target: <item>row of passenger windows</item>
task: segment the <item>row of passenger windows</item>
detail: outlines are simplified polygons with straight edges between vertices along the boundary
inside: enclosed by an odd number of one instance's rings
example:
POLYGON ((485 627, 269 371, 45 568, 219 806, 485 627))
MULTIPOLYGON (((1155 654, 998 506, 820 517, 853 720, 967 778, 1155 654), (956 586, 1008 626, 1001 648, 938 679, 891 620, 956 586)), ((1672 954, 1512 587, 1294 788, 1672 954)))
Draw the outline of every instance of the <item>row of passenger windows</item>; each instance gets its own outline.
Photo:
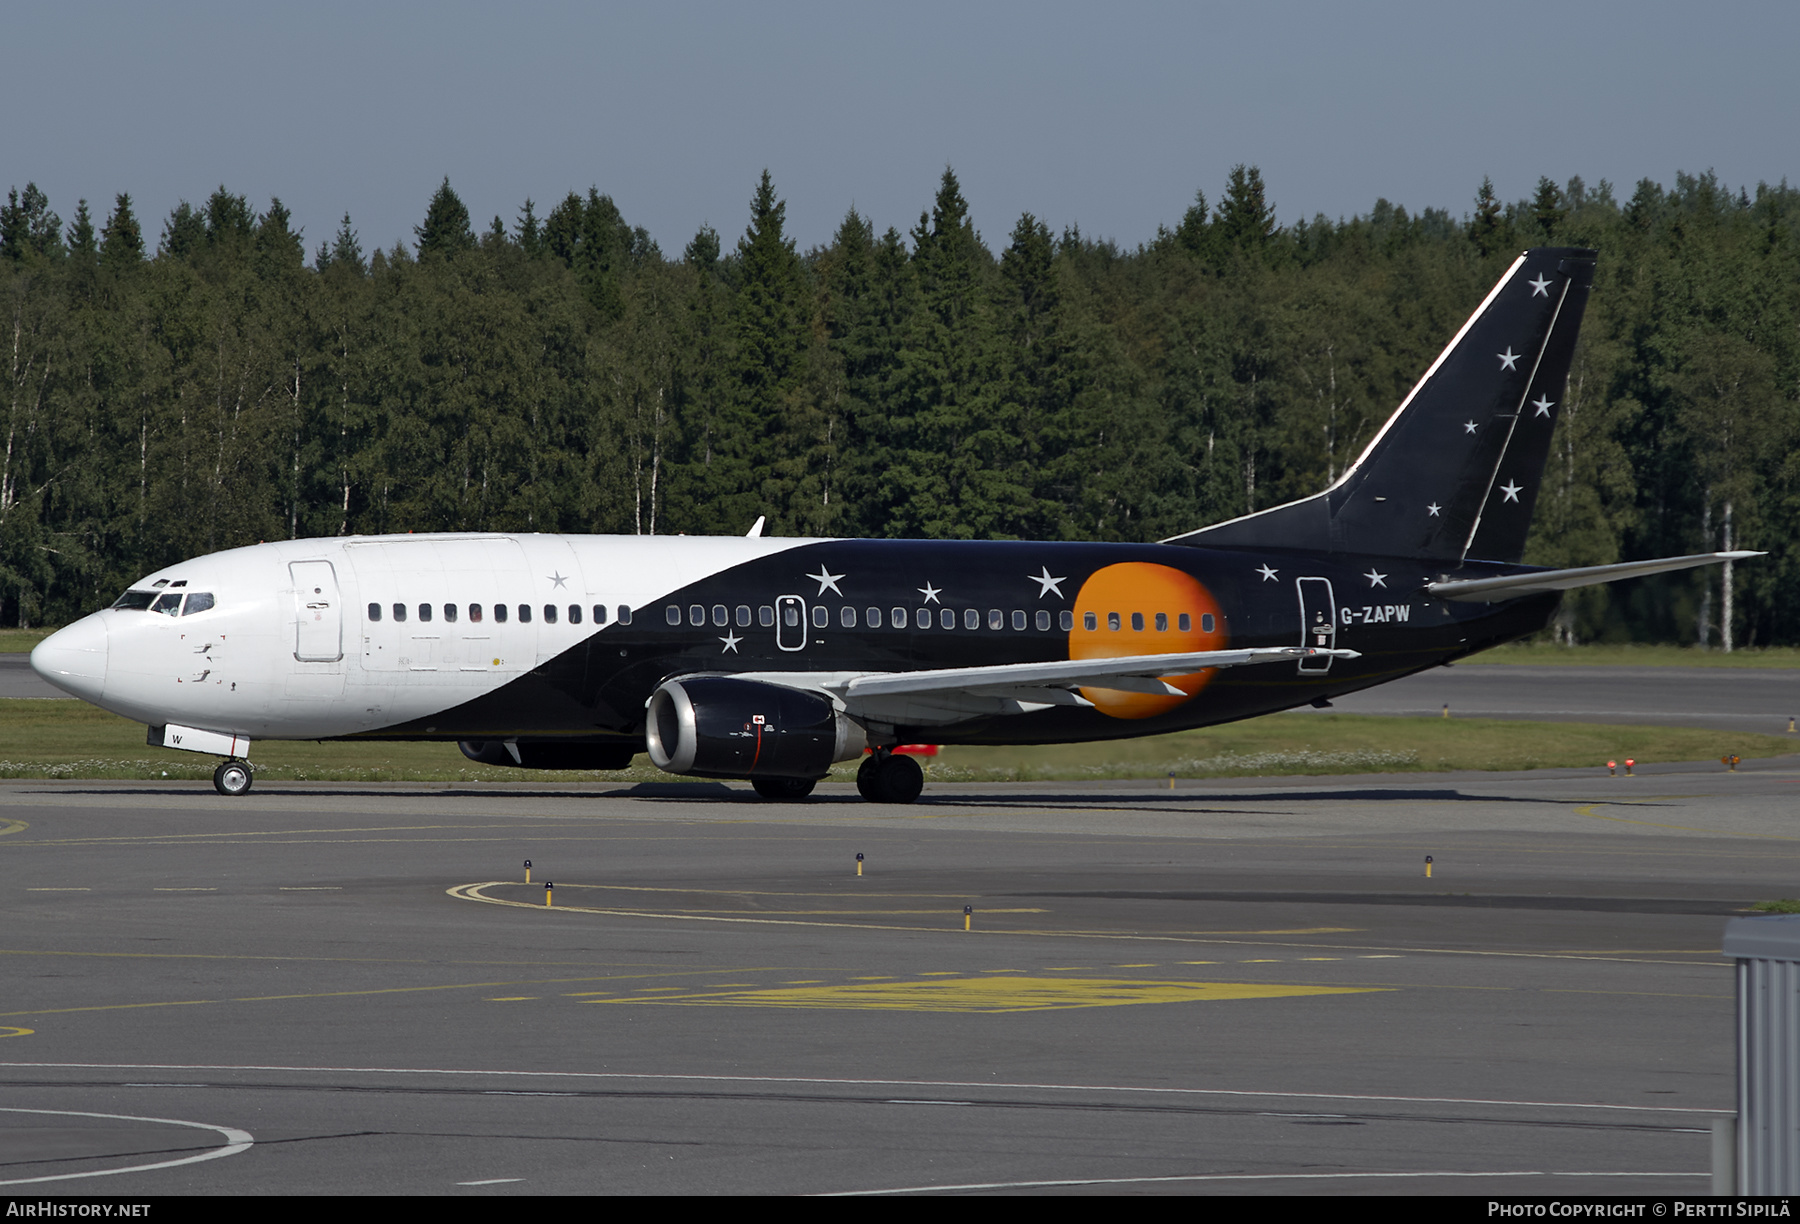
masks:
MULTIPOLYGON (((871 629, 883 627, 929 629, 934 625, 933 609, 895 607, 887 610, 871 607, 864 609, 859 623, 871 629)), ((739 604, 734 611, 721 603, 710 608, 695 603, 686 609, 686 623, 697 628, 707 625, 749 627, 752 623, 752 608, 739 604)), ((1051 631, 1053 620, 1050 610, 1038 609, 1034 616, 1017 608, 1010 613, 1011 629, 1024 632, 1034 624, 1039 632, 1051 631)), ((801 609, 798 603, 784 604, 780 610, 782 622, 790 628, 799 626, 801 609)), ((963 629, 976 630, 982 627, 982 613, 973 607, 961 611, 960 619, 963 629)), ((988 609, 985 619, 988 630, 1005 630, 1009 617, 1000 609, 988 609)), ((959 618, 955 609, 939 608, 934 621, 942 629, 955 629, 959 618)), ((844 605, 838 609, 838 623, 846 629, 859 626, 858 609, 844 605)), ((811 624, 816 628, 827 628, 831 624, 831 611, 820 604, 811 608, 811 624)), ((776 625, 777 609, 767 604, 756 609, 755 620, 764 628, 776 625)), ((683 610, 679 605, 666 606, 666 623, 676 627, 684 623, 683 610)), ((1064 609, 1054 622, 1064 632, 1074 629, 1074 612, 1064 609)), ((1163 633, 1170 629, 1169 613, 1154 613, 1155 630, 1163 633)), ((1174 618, 1180 632, 1191 632, 1192 616, 1184 611, 1174 618)), ((1100 625, 1097 612, 1083 613, 1084 629, 1095 632, 1100 625)), ((1106 613, 1108 630, 1119 631, 1123 626, 1120 612, 1106 613)), ((1145 630, 1145 613, 1129 613, 1133 631, 1145 630)), ((1213 614, 1201 615, 1201 631, 1211 633, 1216 628, 1213 614)))
POLYGON ((113 609, 130 610, 146 610, 171 616, 190 615, 212 609, 215 605, 214 594, 205 592, 187 592, 185 606, 183 602, 183 593, 174 591, 158 594, 153 591, 135 591, 127 590, 111 605, 113 609))
MULTIPOLYGON (((440 608, 444 623, 456 623, 463 614, 464 605, 452 603, 437 605, 419 602, 416 606, 416 619, 422 623, 431 623, 440 608)), ((565 613, 569 625, 583 624, 584 610, 581 604, 568 604, 564 610, 553 604, 544 604, 541 609, 542 623, 556 624, 565 613)), ((490 612, 494 623, 507 623, 513 614, 508 605, 496 604, 486 611, 481 603, 466 604, 467 621, 480 624, 490 612)), ((409 604, 396 602, 389 605, 393 622, 407 622, 409 615, 409 604)), ((592 622, 598 626, 608 623, 608 606, 594 603, 591 607, 592 622)), ((518 604, 515 609, 518 623, 532 623, 534 610, 530 604, 518 604)), ((381 622, 384 617, 383 604, 372 602, 367 605, 367 619, 372 622, 381 622)), ((632 609, 627 605, 616 605, 616 623, 628 626, 632 620, 632 609)))

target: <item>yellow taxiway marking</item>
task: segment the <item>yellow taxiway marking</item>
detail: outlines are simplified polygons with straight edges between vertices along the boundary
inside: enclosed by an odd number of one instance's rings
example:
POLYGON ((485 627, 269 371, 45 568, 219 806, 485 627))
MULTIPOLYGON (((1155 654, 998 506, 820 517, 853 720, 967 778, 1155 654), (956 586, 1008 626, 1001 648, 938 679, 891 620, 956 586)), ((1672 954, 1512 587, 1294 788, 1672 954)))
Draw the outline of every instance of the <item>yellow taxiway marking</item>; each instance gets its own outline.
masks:
POLYGON ((536 996, 506 996, 504 997, 490 997, 485 1001, 500 1002, 525 1001, 535 1001, 536 996))
POLYGON ((16 1037, 30 1035, 34 1033, 34 1029, 9 1026, 0 1026, 0 1038, 16 1037))
POLYGON ((26 822, 14 819, 0 823, 0 837, 24 831, 30 825, 26 822))
POLYGON ((1767 840, 1795 841, 1800 839, 1789 836, 1702 828, 1604 815, 1595 811, 1602 803, 1591 803, 1576 806, 1574 810, 1577 814, 1606 821, 1679 831, 1685 831, 1708 835, 1767 840))
POLYGON ((1338 987, 1239 983, 1021 977, 1006 976, 873 984, 851 984, 674 994, 655 998, 621 998, 602 1002, 694 1006, 900 1010, 997 1013, 1163 1003, 1280 998, 1379 992, 1391 987, 1338 987))

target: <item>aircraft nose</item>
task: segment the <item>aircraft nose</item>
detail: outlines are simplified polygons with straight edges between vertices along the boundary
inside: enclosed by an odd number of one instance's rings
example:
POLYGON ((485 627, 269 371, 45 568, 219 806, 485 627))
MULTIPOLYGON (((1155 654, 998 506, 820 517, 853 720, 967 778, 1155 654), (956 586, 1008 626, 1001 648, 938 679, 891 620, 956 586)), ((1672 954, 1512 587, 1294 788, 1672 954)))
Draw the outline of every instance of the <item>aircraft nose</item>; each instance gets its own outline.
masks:
POLYGON ((99 702, 106 678, 108 657, 108 631, 104 618, 97 614, 84 618, 46 638, 33 649, 30 658, 32 669, 44 680, 84 700, 99 702))

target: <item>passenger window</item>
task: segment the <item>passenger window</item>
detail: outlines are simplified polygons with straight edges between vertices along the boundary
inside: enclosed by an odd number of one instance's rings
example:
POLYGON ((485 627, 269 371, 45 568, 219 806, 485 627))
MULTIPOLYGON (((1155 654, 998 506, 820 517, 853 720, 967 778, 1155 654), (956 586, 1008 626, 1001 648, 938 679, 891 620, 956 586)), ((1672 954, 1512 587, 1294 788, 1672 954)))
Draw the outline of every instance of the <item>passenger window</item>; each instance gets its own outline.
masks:
POLYGON ((925 608, 918 608, 915 614, 915 626, 919 629, 929 629, 932 623, 930 610, 925 608))
POLYGON ((382 618, 380 603, 370 603, 367 607, 367 617, 370 622, 380 622, 382 618))
POLYGON ((964 627, 969 630, 979 630, 981 619, 979 611, 970 607, 964 611, 964 627))
POLYGON ((954 629, 956 624, 956 617, 955 613, 952 609, 944 608, 939 611, 939 622, 942 629, 949 630, 954 629))
POLYGON ((883 620, 881 608, 869 607, 864 610, 865 625, 870 628, 882 628, 883 620))
POLYGON ((890 610, 890 618, 889 623, 893 628, 902 629, 906 628, 908 619, 906 608, 896 607, 890 610))
POLYGON ((577 625, 582 623, 582 610, 580 605, 568 605, 567 613, 568 617, 568 623, 577 625))
POLYGON ((706 611, 703 605, 691 605, 688 610, 689 623, 695 627, 703 627, 706 623, 706 611))
POLYGON ((472 603, 469 607, 469 621, 472 623, 480 623, 483 619, 483 608, 481 604, 477 603, 472 603))
POLYGON ((750 607, 746 605, 738 605, 735 610, 735 622, 738 627, 749 627, 752 622, 752 613, 750 607))
POLYGON ((429 623, 432 619, 432 608, 430 604, 426 603, 421 603, 418 607, 418 618, 421 623, 429 623))
POLYGON ((1035 621, 1037 630, 1041 632, 1046 632, 1050 630, 1051 626, 1051 618, 1048 609, 1040 609, 1036 612, 1035 621))
MULTIPOLYGON (((1188 632, 1191 628, 1191 619, 1189 613, 1181 613, 1178 617, 1178 629, 1183 632, 1188 632)), ((1207 628, 1211 619, 1210 616, 1205 616, 1202 621, 1203 630, 1207 628)))
POLYGON ((1119 631, 1122 627, 1120 614, 1117 612, 1109 612, 1107 615, 1107 621, 1109 630, 1114 631, 1119 631))
POLYGON ((1013 610, 1011 619, 1013 631, 1022 631, 1026 629, 1027 625, 1027 615, 1025 611, 1021 610, 1013 610))
POLYGON ((403 623, 407 620, 407 607, 402 603, 394 603, 392 606, 393 621, 403 623))
POLYGON ((854 628, 857 624, 857 614, 854 608, 846 605, 840 608, 839 616, 841 625, 846 628, 854 628))
MULTIPOLYGON (((183 616, 190 615, 212 609, 215 605, 214 597, 211 593, 203 592, 189 593, 182 612, 183 616)), ((379 605, 373 605, 376 609, 379 613, 379 605)))
POLYGON ((1158 632, 1167 632, 1169 625, 1167 612, 1159 612, 1155 614, 1155 627, 1158 632))
POLYGON ((159 596, 151 607, 151 611, 175 617, 178 613, 182 598, 180 594, 171 592, 159 596))
POLYGON ((603 625, 607 623, 607 609, 605 605, 593 605, 593 622, 598 625, 603 625))
POLYGON ((445 623, 456 623, 458 619, 458 606, 452 603, 448 603, 443 606, 443 614, 445 623))
POLYGON ((761 626, 766 628, 774 625, 775 621, 774 609, 767 605, 761 605, 758 611, 758 621, 761 626))
POLYGON ((669 605, 666 609, 666 620, 669 625, 674 626, 679 626, 682 622, 681 609, 675 605, 669 605))
POLYGON ((543 619, 545 624, 553 624, 557 623, 558 615, 557 607, 552 604, 546 604, 543 609, 543 619))
POLYGON ((496 623, 506 623, 508 619, 509 608, 504 603, 495 605, 493 610, 496 623))
POLYGON ((1004 630, 1005 618, 1003 611, 999 609, 989 609, 987 622, 989 630, 1004 630))
POLYGON ((818 629, 828 627, 830 618, 828 609, 821 605, 815 605, 812 609, 812 625, 818 629))
POLYGON ((729 622, 729 612, 727 607, 721 604, 712 606, 712 624, 717 627, 726 627, 729 622))
POLYGON ((1133 612, 1131 615, 1131 623, 1133 631, 1138 632, 1143 632, 1145 625, 1144 615, 1140 612, 1133 612))
POLYGON ((1083 622, 1085 630, 1091 632, 1097 630, 1097 613, 1090 611, 1083 614, 1083 622))
POLYGON ((617 608, 617 623, 621 625, 631 625, 633 617, 632 610, 628 605, 619 605, 617 608))
POLYGON ((524 624, 530 623, 532 619, 532 614, 530 605, 524 604, 519 604, 517 610, 519 623, 524 624))
MULTIPOLYGON (((1215 631, 1215 619, 1213 614, 1202 614, 1201 622, 1202 632, 1211 633, 1215 631)), ((1187 619, 1184 614, 1183 621, 1187 619)))
POLYGON ((1074 620, 1072 611, 1065 609, 1060 612, 1059 622, 1061 630, 1067 632, 1073 630, 1074 620))
POLYGON ((784 622, 787 627, 792 628, 800 625, 798 609, 793 604, 786 604, 782 609, 784 622))

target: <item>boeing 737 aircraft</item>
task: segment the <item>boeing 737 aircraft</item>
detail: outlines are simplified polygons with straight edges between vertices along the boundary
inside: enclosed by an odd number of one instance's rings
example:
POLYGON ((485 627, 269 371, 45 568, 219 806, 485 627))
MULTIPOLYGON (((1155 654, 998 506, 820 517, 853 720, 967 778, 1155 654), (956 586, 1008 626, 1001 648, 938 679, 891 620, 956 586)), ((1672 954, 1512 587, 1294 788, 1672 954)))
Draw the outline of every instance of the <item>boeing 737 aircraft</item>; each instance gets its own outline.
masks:
POLYGON ((251 789, 250 748, 257 739, 447 740, 476 762, 548 769, 621 769, 640 751, 671 774, 748 779, 764 797, 803 798, 833 763, 864 757, 857 786, 871 801, 910 803, 923 786, 918 763, 891 750, 902 743, 1056 743, 1138 736, 1231 721, 1312 703, 1404 676, 1542 629, 1565 589, 1761 554, 1729 552, 1558 571, 1519 565, 1591 280, 1593 251, 1544 247, 1517 259, 1343 477, 1320 494, 1151 545, 814 539, 448 534, 293 540, 230 550, 157 571, 132 584, 113 604, 51 635, 32 652, 33 669, 60 689, 148 726, 150 744, 224 757, 214 783, 226 795, 251 789))

